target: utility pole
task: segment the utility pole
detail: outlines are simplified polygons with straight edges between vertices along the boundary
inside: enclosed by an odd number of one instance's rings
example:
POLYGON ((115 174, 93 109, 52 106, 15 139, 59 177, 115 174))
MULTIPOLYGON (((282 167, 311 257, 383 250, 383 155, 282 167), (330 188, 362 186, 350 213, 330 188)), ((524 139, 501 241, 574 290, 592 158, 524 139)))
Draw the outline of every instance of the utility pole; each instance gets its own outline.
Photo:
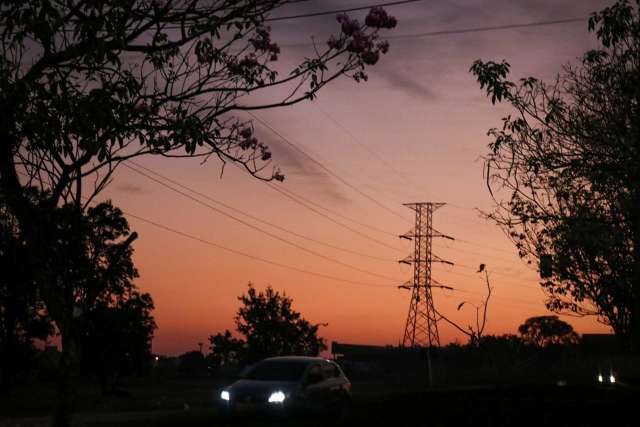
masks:
POLYGON ((432 294, 432 287, 449 288, 432 280, 432 262, 438 262, 453 265, 451 262, 444 260, 432 253, 433 238, 438 237, 454 240, 451 236, 444 235, 433 228, 433 212, 444 205, 445 203, 424 202, 403 204, 415 212, 415 225, 413 229, 398 237, 408 240, 414 240, 414 253, 399 262, 413 266, 413 280, 398 287, 402 289, 410 290, 412 294, 402 342, 402 347, 425 347, 427 351, 427 356, 429 375, 429 385, 433 383, 431 368, 430 347, 440 345, 437 322, 432 294))

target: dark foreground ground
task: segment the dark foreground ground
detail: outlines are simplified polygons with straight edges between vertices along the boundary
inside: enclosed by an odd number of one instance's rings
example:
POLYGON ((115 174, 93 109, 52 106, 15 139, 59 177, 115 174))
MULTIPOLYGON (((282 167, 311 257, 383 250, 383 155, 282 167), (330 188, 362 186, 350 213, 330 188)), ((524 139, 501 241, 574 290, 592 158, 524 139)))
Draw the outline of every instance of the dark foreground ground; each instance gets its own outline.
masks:
MULTIPOLYGON (((538 385, 518 386, 494 386, 426 389, 355 383, 354 388, 354 403, 346 418, 340 421, 334 417, 278 419, 255 415, 236 420, 231 424, 239 426, 318 426, 337 425, 360 426, 456 426, 460 425, 493 426, 640 426, 640 393, 636 387, 620 384, 615 387, 538 385)), ((216 384, 204 381, 181 381, 145 386, 132 387, 129 393, 107 399, 94 397, 87 391, 80 398, 81 409, 74 419, 77 426, 105 427, 110 426, 221 426, 229 424, 213 408, 216 384)), ((29 401, 19 404, 18 399, 25 399, 22 393, 0 403, 0 426, 45 426, 49 424, 46 387, 39 390, 33 389, 29 401)))

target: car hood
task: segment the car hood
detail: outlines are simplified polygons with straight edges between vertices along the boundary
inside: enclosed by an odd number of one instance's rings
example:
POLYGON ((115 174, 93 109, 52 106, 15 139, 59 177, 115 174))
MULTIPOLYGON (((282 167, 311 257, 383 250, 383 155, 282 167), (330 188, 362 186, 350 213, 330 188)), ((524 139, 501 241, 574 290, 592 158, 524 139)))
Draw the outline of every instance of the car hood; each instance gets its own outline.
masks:
POLYGON ((294 382, 280 381, 265 381, 259 380, 241 379, 230 385, 227 389, 231 394, 232 398, 237 397, 251 396, 258 400, 266 400, 274 391, 281 391, 285 393, 292 393, 298 388, 298 384, 294 382))

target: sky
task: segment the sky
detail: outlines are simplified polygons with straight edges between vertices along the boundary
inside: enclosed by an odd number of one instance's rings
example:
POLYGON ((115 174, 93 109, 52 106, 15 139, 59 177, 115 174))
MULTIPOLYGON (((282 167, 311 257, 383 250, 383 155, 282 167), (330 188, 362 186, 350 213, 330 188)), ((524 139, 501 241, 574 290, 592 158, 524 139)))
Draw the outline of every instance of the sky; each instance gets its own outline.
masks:
MULTIPOLYGON (((436 308, 463 325, 475 323, 475 310, 470 303, 457 311, 460 302, 481 303, 486 285, 476 271, 480 263, 487 264, 492 291, 485 334, 517 333, 517 327, 528 317, 548 314, 534 269, 519 259, 514 248, 499 228, 481 218, 475 209, 490 210, 493 203, 482 176, 483 160, 490 138, 485 134, 510 112, 506 106, 492 106, 468 70, 474 60, 507 60, 512 66, 512 79, 533 76, 549 81, 569 62, 575 63, 584 51, 597 46, 585 22, 440 36, 396 38, 392 36, 584 17, 611 4, 605 1, 517 0, 429 0, 385 8, 398 19, 398 27, 389 31, 391 50, 369 71, 369 81, 361 84, 344 77, 323 88, 316 101, 255 114, 333 173, 298 152, 260 123, 254 123, 258 138, 268 143, 287 180, 277 185, 350 219, 332 216, 337 221, 359 232, 355 233, 294 202, 272 188, 231 166, 222 170, 220 161, 142 158, 136 162, 208 197, 209 208, 122 167, 117 170, 114 181, 101 196, 130 213, 200 239, 191 239, 129 216, 130 225, 139 233, 134 258, 141 277, 135 283, 153 296, 158 327, 153 344, 153 352, 172 355, 195 349, 211 335, 233 328, 239 297, 251 282, 260 291, 269 285, 293 299, 293 307, 314 323, 328 323, 319 332, 327 341, 396 346, 402 338, 411 294, 396 287, 412 277, 412 267, 396 262, 412 252, 412 243, 396 237, 412 228, 413 215, 402 203, 435 201, 448 203, 434 213, 434 227, 457 240, 435 240, 433 253, 457 265, 433 265, 433 278, 457 291, 433 290, 436 308), (212 205, 295 245, 273 238, 214 210, 212 205), (219 206, 212 199, 282 228, 274 228, 219 206), (223 250, 217 245, 291 267, 297 271, 223 250), (345 250, 338 250, 282 232, 283 228, 345 250)), ((278 66, 285 70, 304 59, 310 38, 324 40, 339 28, 334 15, 272 22, 273 39, 283 47, 278 66)), ((272 16, 284 16, 372 4, 371 0, 336 1, 314 0, 286 6, 272 16)), ((580 333, 605 332, 609 329, 592 318, 566 318, 580 333)), ((465 337, 441 321, 439 325, 441 343, 465 342, 465 337)), ((362 19, 367 12, 354 12, 349 15, 362 19)))

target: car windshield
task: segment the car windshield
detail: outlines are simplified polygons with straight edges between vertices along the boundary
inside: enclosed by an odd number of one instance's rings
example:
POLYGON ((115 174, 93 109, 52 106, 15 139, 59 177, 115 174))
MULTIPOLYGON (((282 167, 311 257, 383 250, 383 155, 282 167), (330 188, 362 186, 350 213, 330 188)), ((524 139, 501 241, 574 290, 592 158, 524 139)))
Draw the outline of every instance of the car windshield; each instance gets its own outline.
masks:
POLYGON ((250 367, 242 374, 242 378, 246 379, 270 381, 296 381, 300 380, 309 362, 303 361, 265 360, 250 367))

